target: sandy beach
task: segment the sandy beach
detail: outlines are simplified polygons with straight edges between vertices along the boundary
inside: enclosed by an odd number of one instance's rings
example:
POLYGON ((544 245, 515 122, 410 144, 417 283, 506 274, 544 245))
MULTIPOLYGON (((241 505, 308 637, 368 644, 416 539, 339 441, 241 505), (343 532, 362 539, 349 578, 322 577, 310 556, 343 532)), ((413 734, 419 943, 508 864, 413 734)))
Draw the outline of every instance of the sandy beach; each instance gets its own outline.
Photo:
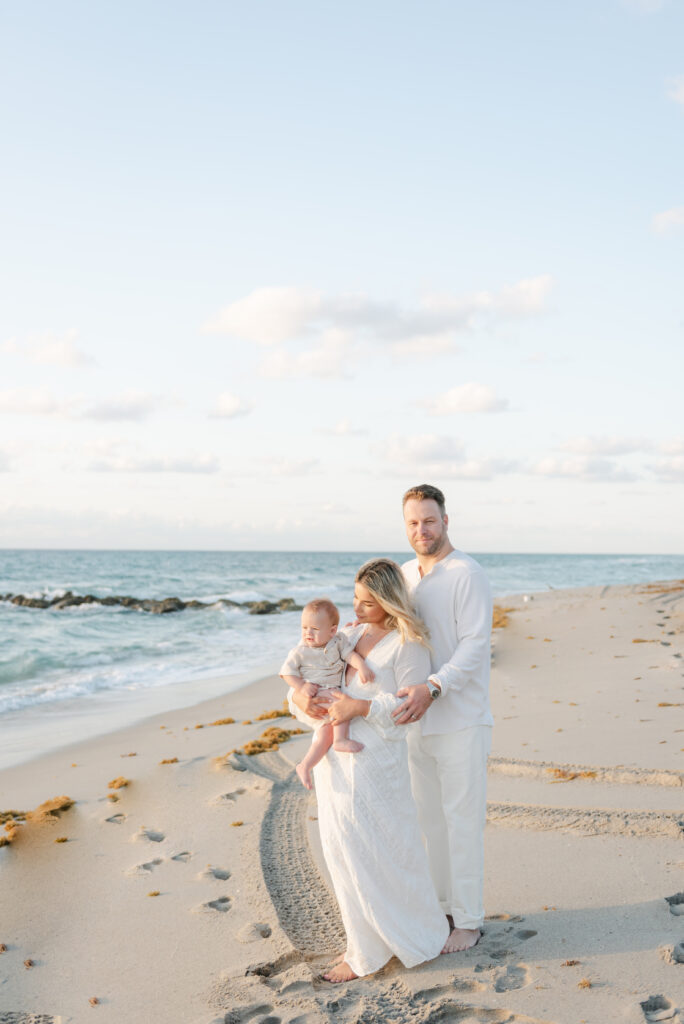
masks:
POLYGON ((503 624, 493 635, 492 705, 496 722, 489 776, 484 935, 478 946, 407 971, 395 960, 373 978, 333 987, 320 979, 319 970, 344 948, 344 937, 317 841, 316 798, 301 787, 292 770, 310 739, 296 734, 263 754, 236 753, 270 728, 295 729, 292 718, 258 717, 281 709, 285 685, 273 676, 241 690, 71 746, 0 773, 0 806, 11 843, 0 850, 0 1024, 70 1024, 98 1020, 121 1024, 315 1024, 325 1022, 596 1024, 684 1019, 684 581, 547 592, 504 601, 503 624), (69 798, 74 804, 59 811, 57 797, 69 798))

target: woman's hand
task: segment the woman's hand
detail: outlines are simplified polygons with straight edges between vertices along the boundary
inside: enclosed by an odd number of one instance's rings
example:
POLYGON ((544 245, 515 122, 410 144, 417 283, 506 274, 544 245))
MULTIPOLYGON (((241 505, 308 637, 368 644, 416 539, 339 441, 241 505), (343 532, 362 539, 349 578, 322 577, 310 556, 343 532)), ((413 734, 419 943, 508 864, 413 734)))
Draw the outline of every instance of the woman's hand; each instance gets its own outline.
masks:
POLYGON ((292 694, 292 699, 295 705, 312 718, 319 719, 323 719, 327 716, 330 705, 328 697, 324 697, 320 698, 315 695, 310 695, 306 693, 301 688, 292 694))
POLYGON ((332 691, 330 695, 333 699, 332 703, 328 705, 328 720, 334 725, 342 724, 356 717, 366 717, 369 711, 371 702, 367 700, 356 699, 345 694, 332 691))

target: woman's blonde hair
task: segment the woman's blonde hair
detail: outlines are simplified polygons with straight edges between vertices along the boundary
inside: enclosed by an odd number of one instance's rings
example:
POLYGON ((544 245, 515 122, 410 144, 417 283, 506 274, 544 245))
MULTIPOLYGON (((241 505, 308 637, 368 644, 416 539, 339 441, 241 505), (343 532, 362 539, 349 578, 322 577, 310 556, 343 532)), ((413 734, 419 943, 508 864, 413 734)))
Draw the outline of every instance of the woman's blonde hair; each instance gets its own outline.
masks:
POLYGON ((400 567, 393 561, 386 558, 377 558, 369 561, 360 567, 354 581, 363 584, 372 595, 386 614, 385 627, 389 629, 395 629, 399 632, 402 642, 417 641, 429 648, 429 632, 424 622, 417 616, 400 567))

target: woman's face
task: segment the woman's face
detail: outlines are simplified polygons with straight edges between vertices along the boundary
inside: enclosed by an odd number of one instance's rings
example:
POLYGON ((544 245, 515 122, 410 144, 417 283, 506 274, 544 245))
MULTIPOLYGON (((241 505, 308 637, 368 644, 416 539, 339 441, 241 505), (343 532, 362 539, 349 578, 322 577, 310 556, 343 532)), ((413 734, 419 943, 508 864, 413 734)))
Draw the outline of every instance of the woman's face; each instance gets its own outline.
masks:
POLYGON ((356 616, 359 622, 373 624, 378 624, 383 625, 386 618, 386 613, 369 590, 362 583, 358 582, 355 584, 354 601, 354 608, 356 616))

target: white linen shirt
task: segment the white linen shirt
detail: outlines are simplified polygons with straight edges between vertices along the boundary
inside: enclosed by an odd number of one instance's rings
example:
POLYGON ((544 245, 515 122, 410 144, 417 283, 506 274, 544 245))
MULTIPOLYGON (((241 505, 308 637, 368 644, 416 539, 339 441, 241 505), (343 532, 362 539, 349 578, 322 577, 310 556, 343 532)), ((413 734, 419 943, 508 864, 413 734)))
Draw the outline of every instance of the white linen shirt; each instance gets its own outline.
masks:
POLYGON ((418 559, 413 559, 401 567, 419 615, 425 621, 430 633, 431 676, 440 684, 442 693, 430 706, 420 722, 422 735, 446 734, 476 725, 493 726, 489 701, 490 645, 492 614, 492 597, 488 580, 479 563, 465 553, 455 550, 434 565, 430 572, 421 578, 418 559))

